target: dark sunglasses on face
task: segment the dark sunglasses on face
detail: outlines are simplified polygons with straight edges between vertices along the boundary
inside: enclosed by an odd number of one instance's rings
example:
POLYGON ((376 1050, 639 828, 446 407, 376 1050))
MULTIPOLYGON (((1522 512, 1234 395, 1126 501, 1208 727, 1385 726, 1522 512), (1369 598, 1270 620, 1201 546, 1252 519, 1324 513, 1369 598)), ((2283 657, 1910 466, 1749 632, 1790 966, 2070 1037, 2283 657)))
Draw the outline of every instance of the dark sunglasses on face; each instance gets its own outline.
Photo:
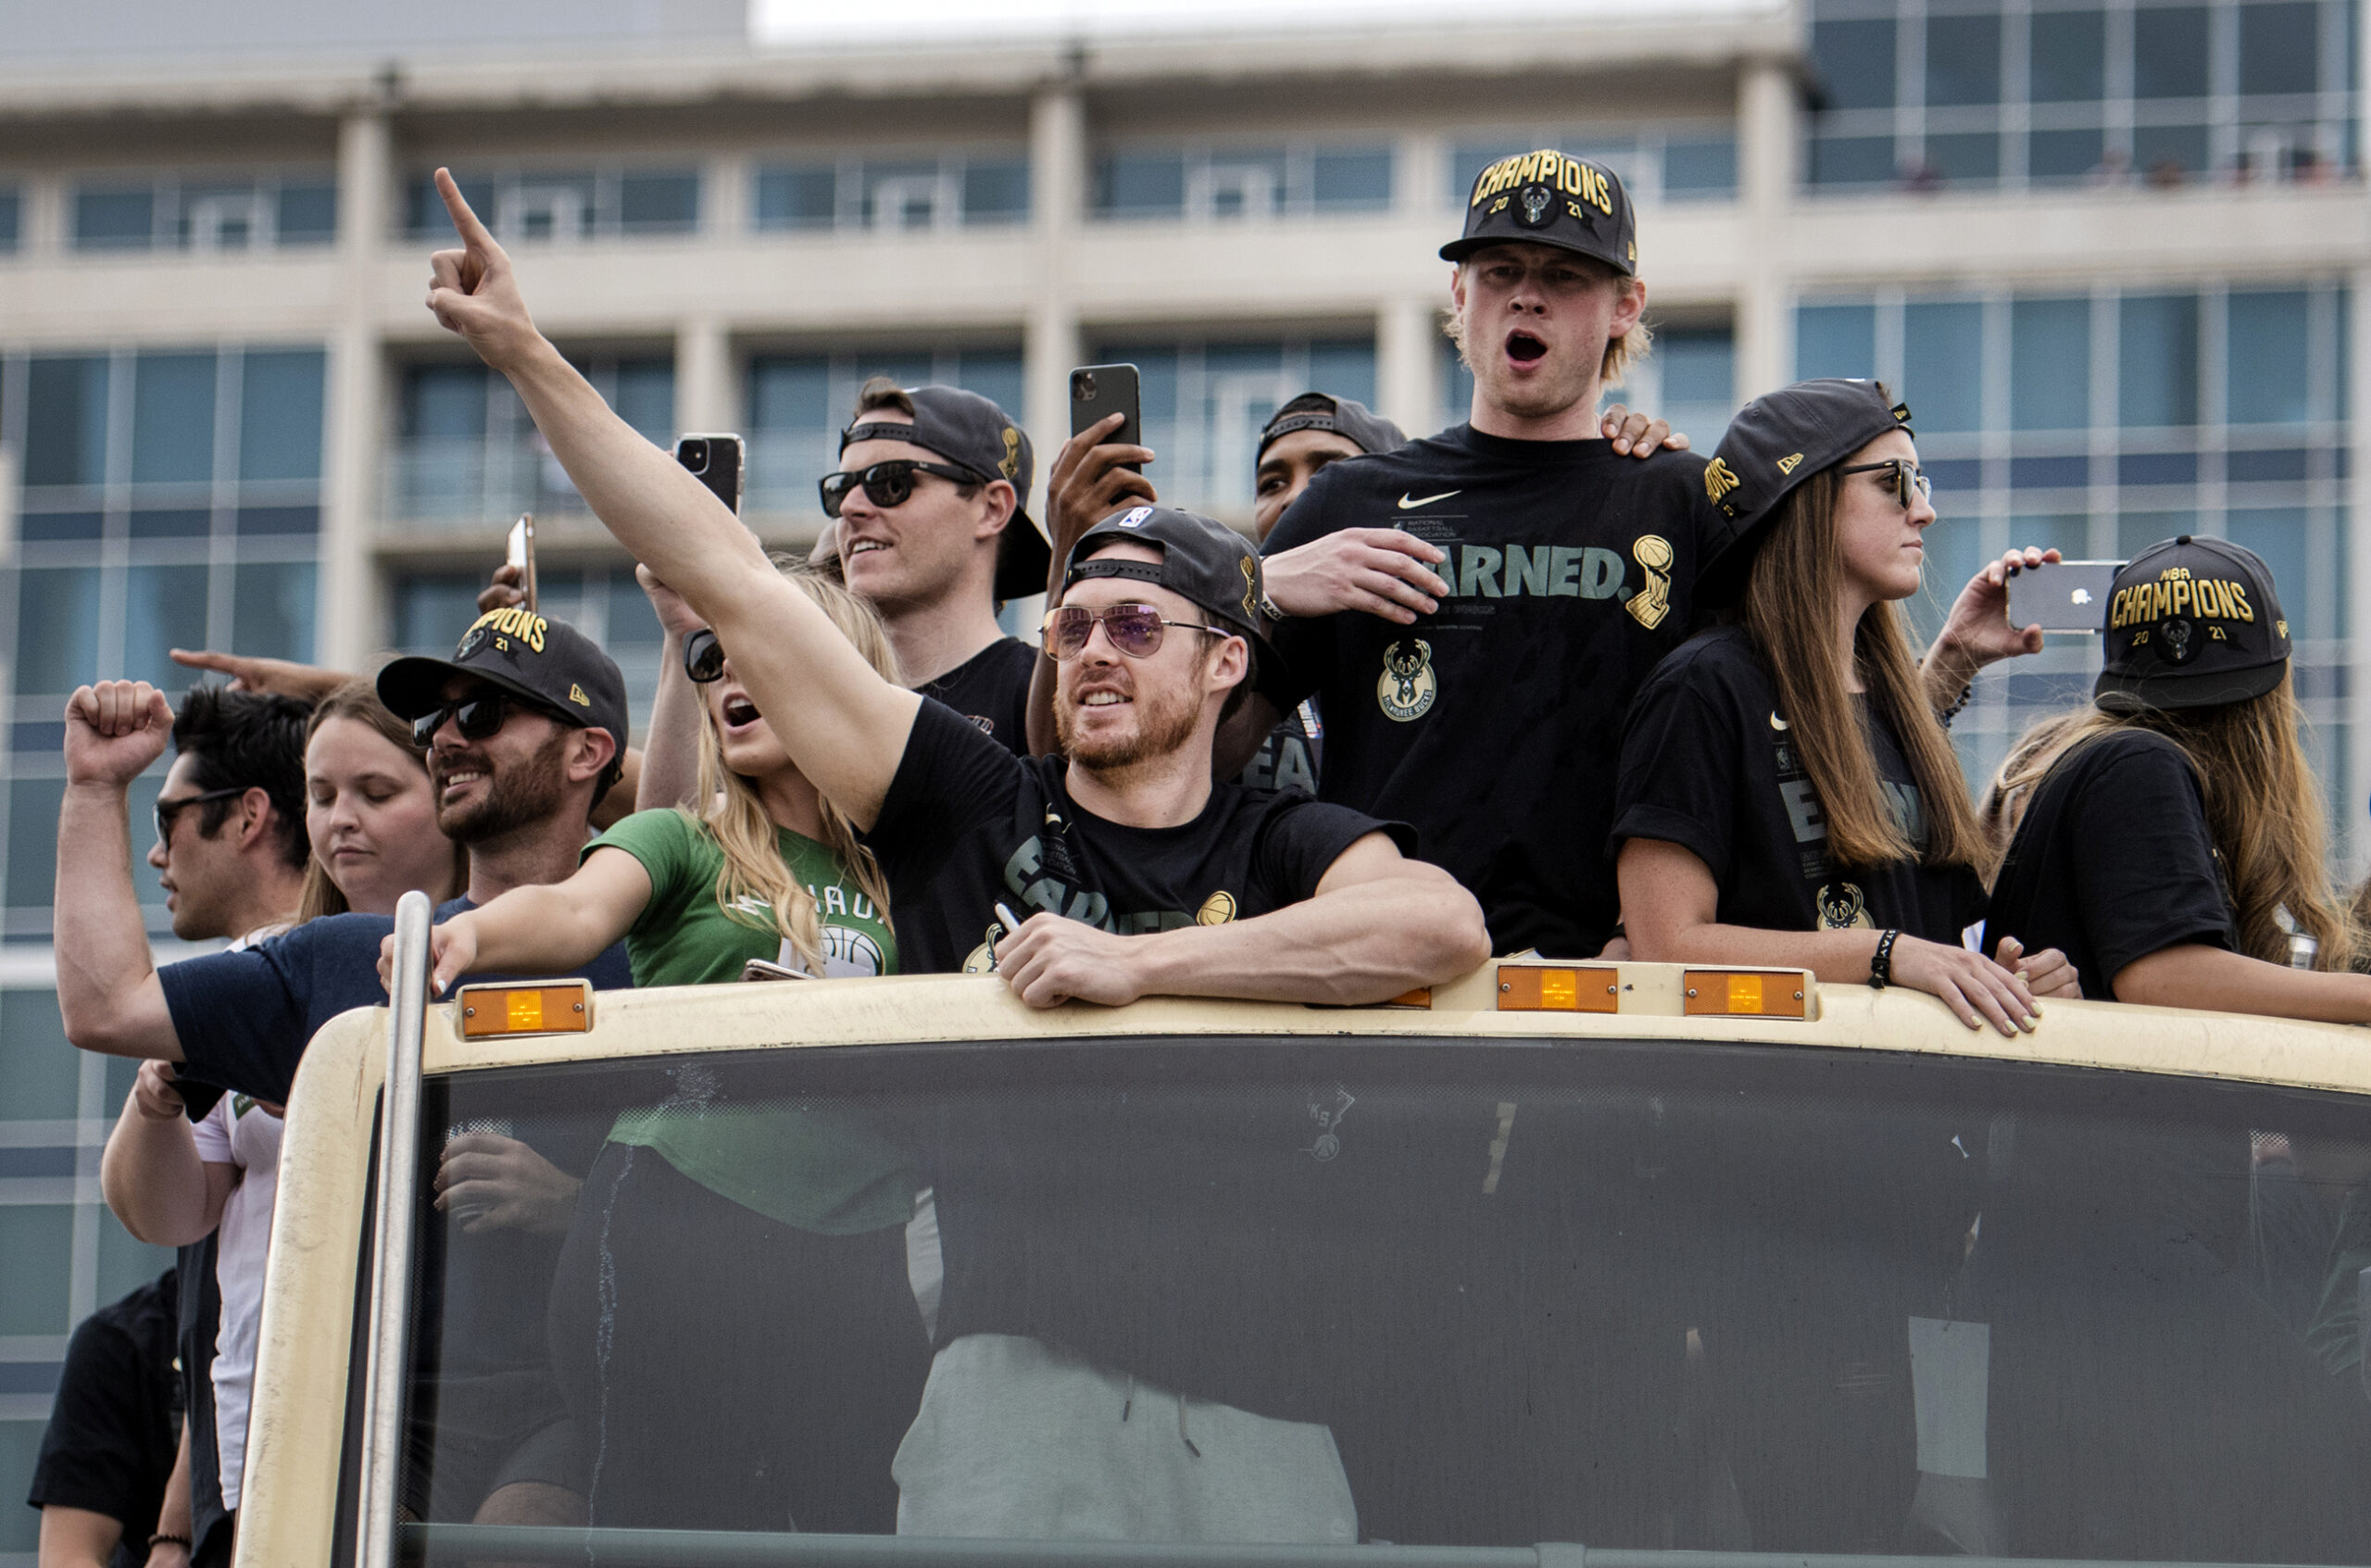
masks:
POLYGON ((683 650, 683 664, 687 678, 696 684, 710 684, 721 678, 726 659, 721 644, 712 630, 703 628, 686 636, 683 650))
POLYGON ((1883 470, 1891 470, 1893 490, 1899 503, 1906 511, 1912 507, 1913 494, 1921 500, 1931 498, 1931 483, 1915 461, 1896 458, 1876 462, 1845 467, 1837 471, 1841 476, 1883 470))
POLYGON ((175 822, 182 810, 190 806, 243 796, 250 786, 242 785, 220 788, 170 799, 159 797, 155 804, 155 816, 159 841, 169 843, 175 822))
POLYGON ((908 500, 914 491, 914 475, 919 472, 947 478, 960 483, 982 483, 980 476, 953 465, 911 459, 893 459, 876 463, 858 471, 838 471, 823 476, 819 483, 822 508, 828 517, 839 519, 845 499, 860 485, 872 505, 887 510, 908 500))
POLYGON ((1220 635, 1232 634, 1207 624, 1164 620, 1153 605, 1123 604, 1098 608, 1065 605, 1047 613, 1040 630, 1044 647, 1059 661, 1068 661, 1083 653, 1098 622, 1103 625, 1108 639, 1118 651, 1130 658, 1146 659, 1159 651, 1167 627, 1173 626, 1220 635))
POLYGON ((513 711, 545 712, 541 707, 508 694, 488 692, 445 704, 413 720, 414 745, 423 749, 430 747, 438 730, 449 720, 454 722, 464 740, 481 740, 498 733, 513 711))

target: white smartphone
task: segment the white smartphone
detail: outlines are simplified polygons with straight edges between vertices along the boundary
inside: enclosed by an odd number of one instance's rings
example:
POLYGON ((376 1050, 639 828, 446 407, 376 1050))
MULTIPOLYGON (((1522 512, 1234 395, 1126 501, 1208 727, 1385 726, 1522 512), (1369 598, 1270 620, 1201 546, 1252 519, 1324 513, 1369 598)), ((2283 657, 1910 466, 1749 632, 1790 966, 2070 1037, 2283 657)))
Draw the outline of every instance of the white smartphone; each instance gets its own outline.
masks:
POLYGON ((2007 616, 2011 626, 2021 629, 2039 624, 2045 633, 2101 634, 2104 630, 2114 579, 2125 563, 2113 560, 2076 560, 2011 569, 2007 597, 2007 616))
POLYGON ((537 590, 533 515, 521 514, 508 533, 506 556, 507 564, 518 570, 520 574, 519 585, 523 592, 525 608, 531 611, 537 608, 537 590))

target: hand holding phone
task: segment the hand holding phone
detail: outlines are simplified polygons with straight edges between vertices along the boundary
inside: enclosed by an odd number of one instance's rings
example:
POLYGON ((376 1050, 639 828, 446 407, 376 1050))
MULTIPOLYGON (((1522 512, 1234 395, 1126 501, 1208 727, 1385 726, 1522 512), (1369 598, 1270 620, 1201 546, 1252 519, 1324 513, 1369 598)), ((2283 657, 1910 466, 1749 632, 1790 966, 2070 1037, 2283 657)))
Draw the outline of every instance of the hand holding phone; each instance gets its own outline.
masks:
POLYGON ((533 538, 533 520, 531 512, 521 516, 511 528, 507 541, 506 564, 517 571, 517 585, 523 595, 523 607, 531 612, 537 608, 537 586, 533 538))
MULTIPOLYGON (((1142 445, 1139 368, 1131 363, 1080 367, 1071 373, 1071 434, 1074 437, 1113 413, 1123 415, 1122 425, 1100 438, 1100 444, 1142 445)), ((1139 472, 1141 465, 1132 463, 1120 465, 1139 472)))
POLYGON ((2039 624, 2045 633, 2099 634, 2103 632, 2114 577, 2124 563, 2111 560, 2076 560, 2012 568, 2007 586, 2007 618, 2011 626, 2019 630, 2039 624))

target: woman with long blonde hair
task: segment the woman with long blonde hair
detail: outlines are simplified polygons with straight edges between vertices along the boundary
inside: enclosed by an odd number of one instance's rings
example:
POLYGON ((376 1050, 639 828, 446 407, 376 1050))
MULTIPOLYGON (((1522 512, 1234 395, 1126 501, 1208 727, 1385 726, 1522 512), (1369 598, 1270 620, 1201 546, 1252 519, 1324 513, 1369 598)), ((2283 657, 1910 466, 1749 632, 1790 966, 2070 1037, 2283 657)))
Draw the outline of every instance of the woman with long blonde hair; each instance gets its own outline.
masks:
POLYGON ((2092 994, 2123 1001, 2342 1022, 2371 1022, 2371 978, 2347 972, 2362 942, 2351 910, 2327 872, 2325 807, 2299 737, 2302 720, 2289 673, 2290 637, 2270 571, 2255 554, 2226 540, 2185 535, 2152 546, 2119 571, 2109 602, 2103 668, 2090 710, 2048 720, 2013 752, 1994 791, 1995 809, 2015 828, 1996 881, 1987 935, 2063 947, 2092 980, 2092 994), (2310 967, 2291 967, 2299 936, 2312 939, 2310 967))
POLYGON ((1742 590, 1728 621, 1675 649, 1643 685, 1625 726, 1613 833, 1625 923, 1634 954, 1649 961, 1724 962, 1810 968, 1824 980, 1900 984, 1938 997, 1972 1029, 1988 1021, 2006 1035, 2032 1027, 2036 997, 2071 991, 2074 979, 2059 954, 2002 947, 1996 960, 1963 947, 1960 934, 1983 917, 1985 843, 1944 728, 1931 709, 1898 605, 1920 588, 1925 529, 1935 521, 1907 420, 1875 382, 1810 381, 1754 401, 1737 417, 1707 470, 1707 494, 1732 518, 1733 544, 1712 564, 1712 592, 1742 590))

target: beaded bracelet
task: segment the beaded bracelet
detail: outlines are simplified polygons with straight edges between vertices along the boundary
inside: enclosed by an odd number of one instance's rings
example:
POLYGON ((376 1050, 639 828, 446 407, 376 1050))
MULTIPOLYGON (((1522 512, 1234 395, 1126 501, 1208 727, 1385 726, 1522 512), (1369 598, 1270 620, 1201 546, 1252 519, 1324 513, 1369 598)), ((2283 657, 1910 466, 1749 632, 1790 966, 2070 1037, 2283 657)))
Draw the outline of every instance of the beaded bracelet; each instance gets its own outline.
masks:
POLYGON ((1887 988, 1890 982, 1890 962, 1891 951, 1900 934, 1899 929, 1888 929, 1881 935, 1872 958, 1868 984, 1872 989, 1880 990, 1887 988))

